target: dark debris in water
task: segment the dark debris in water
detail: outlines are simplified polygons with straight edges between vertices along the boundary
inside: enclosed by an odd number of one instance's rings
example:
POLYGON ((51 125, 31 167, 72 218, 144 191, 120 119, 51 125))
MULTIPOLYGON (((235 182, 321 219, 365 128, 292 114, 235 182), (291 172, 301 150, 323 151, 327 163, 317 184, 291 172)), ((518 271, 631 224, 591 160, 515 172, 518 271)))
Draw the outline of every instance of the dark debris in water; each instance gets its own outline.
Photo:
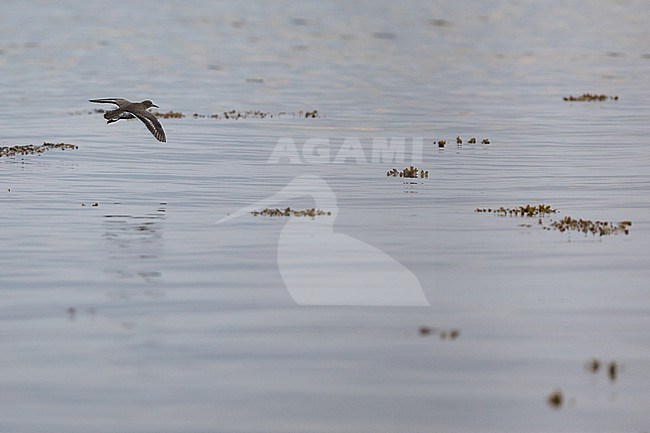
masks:
POLYGON ((260 211, 252 211, 251 214, 255 216, 261 215, 274 217, 277 216, 292 216, 301 217, 305 216, 313 218, 317 216, 331 215, 331 211, 325 211, 318 209, 314 208, 310 208, 302 210, 296 210, 289 207, 284 209, 274 208, 266 208, 260 211))
POLYGON ((617 363, 615 362, 617 361, 613 361, 608 364, 608 375, 611 382, 615 382, 617 378, 619 368, 617 363))
POLYGON ((430 25, 438 27, 444 27, 451 26, 451 22, 448 21, 443 19, 432 19, 429 21, 430 25))
POLYGON ((68 113, 71 115, 78 115, 89 114, 87 115, 94 114, 101 114, 106 112, 107 110, 99 108, 99 109, 88 110, 84 111, 78 111, 68 113))
MULTIPOLYGON (((443 139, 439 140, 435 140, 434 139, 433 144, 438 146, 437 147, 441 149, 445 147, 448 141, 449 140, 443 139)), ((455 143, 460 147, 463 143, 463 138, 459 135, 457 135, 455 139, 455 143)), ((477 141, 476 137, 472 137, 466 142, 469 144, 475 144, 478 142, 477 141)), ((490 144, 490 142, 489 138, 486 138, 482 139, 481 144, 490 144)))
POLYGON ((62 143, 51 143, 45 142, 41 145, 18 145, 6 147, 0 147, 0 157, 5 156, 10 157, 18 155, 37 155, 52 149, 58 149, 62 150, 73 149, 73 150, 78 149, 77 145, 62 143))
POLYGON ((502 216, 526 216, 528 217, 541 216, 552 213, 558 212, 549 205, 542 204, 534 205, 526 204, 528 205, 511 208, 500 207, 498 208, 479 208, 475 209, 475 212, 484 213, 493 213, 502 216))
POLYGON ((552 407, 558 409, 562 406, 564 399, 563 392, 559 389, 555 389, 547 398, 547 403, 552 407))
POLYGON ((559 232, 572 231, 577 231, 601 236, 606 235, 614 235, 622 233, 629 234, 629 228, 633 223, 630 221, 621 221, 616 223, 605 221, 596 221, 581 219, 575 219, 569 216, 565 216, 562 220, 551 222, 550 227, 546 227, 547 230, 554 229, 561 231, 559 232))
POLYGON ((165 119, 172 118, 182 118, 186 117, 184 113, 179 112, 169 111, 170 112, 163 113, 155 112, 156 117, 165 119))
POLYGON ((428 170, 421 170, 413 166, 410 166, 401 171, 400 171, 395 168, 391 169, 392 170, 387 171, 387 177, 391 177, 416 178, 428 178, 429 173, 428 170))
MULTIPOLYGON (((560 220, 554 220, 546 224, 542 218, 559 211, 549 205, 541 204, 532 206, 528 204, 526 205, 513 208, 507 208, 503 207, 495 208, 477 208, 474 212, 483 213, 492 213, 498 216, 533 217, 539 217, 538 221, 538 225, 543 227, 544 230, 557 230, 561 232, 574 231, 601 236, 607 235, 628 234, 632 222, 628 220, 615 223, 607 221, 595 221, 584 219, 576 219, 569 216, 566 216, 560 220)), ((527 227, 533 227, 529 224, 520 224, 520 226, 527 227)))
POLYGON ((613 100, 617 100, 620 98, 616 95, 610 96, 603 94, 597 94, 585 93, 579 96, 571 96, 563 97, 563 101, 576 101, 580 102, 587 101, 598 101, 613 100))
POLYGON ((428 326, 422 325, 418 331, 420 336, 438 335, 440 339, 444 340, 448 339, 453 340, 457 339, 460 335, 461 331, 455 328, 447 330, 445 329, 432 328, 428 326))
MULTIPOLYGON (((607 375, 611 385, 614 385, 623 366, 614 360, 607 363, 595 357, 585 362, 584 367, 587 372, 592 375, 596 375, 602 372, 607 375)), ((569 407, 575 406, 575 397, 566 398, 560 388, 556 388, 552 393, 547 396, 547 401, 548 405, 555 409, 560 409, 566 402, 569 407)))
POLYGON ((192 118, 205 118, 229 120, 246 119, 254 119, 277 118, 283 117, 306 118, 317 118, 321 117, 317 110, 309 111, 287 112, 278 112, 276 113, 257 110, 247 110, 243 111, 235 110, 232 110, 221 113, 211 114, 209 115, 196 113, 192 114, 192 118))
POLYGON ((602 361, 597 358, 593 358, 585 363, 585 369, 590 373, 596 375, 601 369, 605 370, 610 382, 614 382, 617 380, 620 369, 619 365, 616 361, 612 361, 606 364, 602 361))

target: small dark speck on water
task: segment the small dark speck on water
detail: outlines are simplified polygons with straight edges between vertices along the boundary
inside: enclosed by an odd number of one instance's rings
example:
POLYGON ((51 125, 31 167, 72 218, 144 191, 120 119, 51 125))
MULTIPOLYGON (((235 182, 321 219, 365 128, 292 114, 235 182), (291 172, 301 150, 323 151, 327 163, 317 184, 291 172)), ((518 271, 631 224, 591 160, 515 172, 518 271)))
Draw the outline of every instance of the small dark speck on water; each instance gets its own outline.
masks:
POLYGON ((375 32, 371 35, 375 38, 378 39, 391 40, 396 38, 398 36, 394 33, 388 32, 375 32))
POLYGON ((618 372, 618 364, 614 361, 612 361, 608 366, 608 375, 611 382, 612 382, 616 381, 618 372))
POLYGON ((562 391, 558 389, 554 391, 547 397, 547 401, 550 406, 554 408, 558 409, 562 406, 563 400, 563 396, 562 391))
POLYGON ((432 26, 443 27, 449 26, 452 24, 448 21, 443 19, 433 19, 429 21, 432 26))
POLYGON ((588 361, 586 365, 586 369, 593 374, 597 373, 599 370, 601 365, 600 361, 596 358, 591 359, 593 360, 588 361))

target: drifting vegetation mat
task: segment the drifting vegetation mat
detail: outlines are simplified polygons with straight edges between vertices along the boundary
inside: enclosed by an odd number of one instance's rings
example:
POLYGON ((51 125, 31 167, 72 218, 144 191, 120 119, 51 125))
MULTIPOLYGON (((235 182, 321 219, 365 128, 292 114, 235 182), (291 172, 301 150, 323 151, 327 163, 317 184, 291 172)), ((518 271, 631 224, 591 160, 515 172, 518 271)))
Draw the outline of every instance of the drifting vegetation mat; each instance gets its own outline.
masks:
POLYGON ((20 155, 38 155, 52 149, 56 149, 65 150, 70 149, 74 150, 79 149, 77 145, 62 143, 51 143, 45 142, 41 145, 18 145, 6 147, 0 147, 0 157, 10 157, 20 155))
MULTIPOLYGON (((547 222, 542 218, 559 212, 547 204, 532 205, 528 205, 511 208, 500 207, 498 208, 477 208, 474 212, 483 213, 491 213, 503 217, 538 217, 537 225, 541 226, 545 230, 559 230, 560 232, 575 231, 599 236, 623 234, 627 235, 632 222, 628 220, 616 222, 582 219, 578 219, 567 216, 559 220, 552 220, 547 222)), ((531 227, 533 224, 521 224, 522 226, 531 227)))

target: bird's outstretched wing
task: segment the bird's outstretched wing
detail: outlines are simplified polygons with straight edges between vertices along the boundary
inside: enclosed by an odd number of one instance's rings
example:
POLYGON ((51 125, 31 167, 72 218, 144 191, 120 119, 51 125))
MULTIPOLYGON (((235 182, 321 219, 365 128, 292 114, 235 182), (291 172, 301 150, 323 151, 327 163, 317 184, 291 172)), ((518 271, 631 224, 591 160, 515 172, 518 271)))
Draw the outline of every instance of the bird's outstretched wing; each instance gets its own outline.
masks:
POLYGON ((89 102, 98 103, 109 103, 117 105, 118 107, 122 107, 127 105, 131 102, 127 100, 122 98, 103 98, 101 99, 90 99, 89 102))
POLYGON ((155 115, 145 110, 139 110, 133 114, 145 124, 149 130, 154 136, 157 139, 161 142, 166 142, 166 138, 165 133, 161 125, 155 116, 155 115))

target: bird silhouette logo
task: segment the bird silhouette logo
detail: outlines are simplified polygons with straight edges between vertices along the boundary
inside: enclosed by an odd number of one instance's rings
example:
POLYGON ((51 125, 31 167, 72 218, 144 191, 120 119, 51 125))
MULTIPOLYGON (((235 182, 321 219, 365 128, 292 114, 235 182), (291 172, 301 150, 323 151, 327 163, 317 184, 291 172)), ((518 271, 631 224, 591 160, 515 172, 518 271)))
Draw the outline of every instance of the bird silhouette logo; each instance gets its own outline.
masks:
POLYGON ((222 224, 261 208, 272 206, 303 196, 311 196, 316 204, 316 208, 330 211, 331 215, 319 216, 313 219, 309 218, 291 217, 283 228, 278 241, 277 256, 278 267, 285 286, 293 300, 299 305, 413 306, 430 306, 417 277, 397 260, 379 249, 351 236, 334 231, 334 224, 338 211, 336 195, 324 179, 313 175, 300 175, 275 194, 252 205, 244 207, 222 218, 216 224, 222 224))

